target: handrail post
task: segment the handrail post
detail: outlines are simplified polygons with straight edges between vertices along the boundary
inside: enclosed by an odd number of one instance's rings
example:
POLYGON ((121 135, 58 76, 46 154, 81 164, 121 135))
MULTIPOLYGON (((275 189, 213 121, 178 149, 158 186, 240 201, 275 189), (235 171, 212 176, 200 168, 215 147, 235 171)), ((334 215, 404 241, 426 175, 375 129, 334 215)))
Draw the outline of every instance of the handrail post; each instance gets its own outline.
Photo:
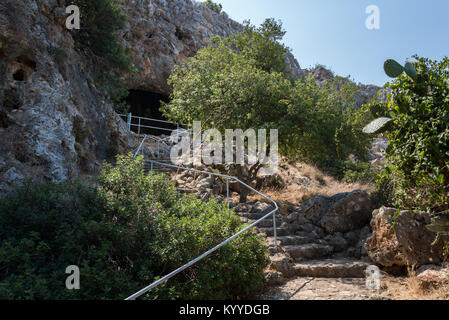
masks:
POLYGON ((140 135, 141 127, 141 118, 139 117, 138 131, 138 135, 140 135))
POLYGON ((128 128, 131 132, 131 123, 132 119, 132 115, 131 111, 128 115, 127 122, 128 128))
POLYGON ((229 177, 226 177, 226 185, 227 197, 228 209, 230 206, 230 199, 229 184, 229 177))
POLYGON ((276 217, 277 209, 273 214, 273 222, 274 238, 274 243, 275 249, 277 252, 278 247, 277 240, 277 230, 276 221, 276 217))

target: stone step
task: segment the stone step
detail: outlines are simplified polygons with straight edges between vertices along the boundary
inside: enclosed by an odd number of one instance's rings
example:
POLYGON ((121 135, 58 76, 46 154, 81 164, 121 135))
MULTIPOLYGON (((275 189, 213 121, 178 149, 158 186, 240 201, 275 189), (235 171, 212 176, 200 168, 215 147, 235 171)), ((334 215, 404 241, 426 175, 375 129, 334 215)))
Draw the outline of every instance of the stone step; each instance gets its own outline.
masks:
MULTIPOLYGON (((258 220, 262 218, 271 212, 269 211, 265 212, 236 212, 237 215, 243 218, 245 218, 251 220, 258 220)), ((267 218, 268 219, 272 219, 272 215, 271 217, 267 218)))
MULTIPOLYGON (((260 222, 255 226, 258 228, 268 228, 273 227, 273 219, 274 218, 270 217, 260 222)), ((254 220, 245 218, 241 218, 242 222, 245 223, 252 224, 259 220, 254 220)), ((278 228, 281 227, 283 227, 283 223, 280 218, 276 218, 276 224, 278 228)))
MULTIPOLYGON (((301 236, 293 236, 289 235, 287 236, 279 236, 278 239, 278 244, 282 246, 290 246, 303 245, 311 242, 310 238, 301 236)), ((274 239, 275 238, 271 237, 267 239, 270 245, 274 244, 274 239)))
POLYGON ((325 260, 313 260, 300 262, 294 265, 294 272, 296 276, 305 277, 337 278, 365 278, 365 272, 370 264, 365 262, 351 259, 327 259, 325 260))
MULTIPOLYGON (((283 227, 278 227, 280 228, 276 228, 277 232, 277 236, 286 236, 291 234, 291 230, 289 228, 283 227)), ((259 233, 263 233, 266 234, 267 237, 273 237, 274 235, 274 229, 271 227, 267 228, 258 228, 259 233)))
POLYGON ((291 256, 293 258, 298 262, 306 260, 313 260, 328 257, 333 251, 333 247, 328 245, 313 243, 307 243, 309 244, 297 245, 288 245, 283 247, 291 256))

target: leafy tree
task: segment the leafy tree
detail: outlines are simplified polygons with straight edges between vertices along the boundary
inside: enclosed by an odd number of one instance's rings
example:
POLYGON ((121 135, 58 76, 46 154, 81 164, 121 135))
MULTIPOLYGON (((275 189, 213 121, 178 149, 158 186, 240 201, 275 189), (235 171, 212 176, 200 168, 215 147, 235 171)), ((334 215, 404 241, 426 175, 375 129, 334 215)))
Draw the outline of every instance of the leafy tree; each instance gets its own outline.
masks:
MULTIPOLYGON (((175 121, 191 124, 195 120, 200 120, 204 129, 215 128, 224 134, 226 129, 238 128, 244 131, 248 129, 277 129, 279 138, 279 152, 289 159, 303 159, 328 165, 337 159, 345 159, 352 151, 363 157, 366 152, 368 139, 357 140, 360 130, 353 125, 351 116, 355 107, 355 87, 348 82, 335 81, 322 88, 312 79, 294 81, 286 70, 285 59, 287 48, 279 43, 285 33, 282 29, 281 24, 269 18, 260 28, 248 25, 242 33, 225 38, 214 38, 214 46, 205 48, 173 70, 168 82, 173 88, 170 102, 163 105, 162 110, 167 117, 175 121)), ((239 166, 238 177, 245 182, 251 182, 257 175, 261 167, 260 162, 250 168, 248 174, 239 166)), ((247 189, 243 188, 240 196, 242 203, 246 201, 247 189)))
POLYGON ((244 30, 240 33, 224 38, 215 38, 216 42, 223 42, 229 48, 233 49, 235 52, 249 60, 253 60, 257 68, 269 72, 277 72, 282 73, 285 77, 289 78, 290 74, 286 66, 286 55, 288 52, 288 48, 280 42, 286 33, 282 26, 282 22, 269 17, 258 27, 253 26, 249 21, 244 21, 244 30))
POLYGON ((307 161, 342 178, 344 163, 350 155, 354 155, 361 161, 367 161, 370 142, 370 137, 362 135, 362 126, 355 122, 356 116, 355 94, 360 90, 356 84, 344 78, 337 77, 332 81, 327 81, 319 86, 314 78, 310 77, 304 80, 300 80, 296 82, 288 113, 288 121, 287 126, 296 129, 290 135, 289 142, 284 144, 285 148, 284 154, 290 159, 307 161), (298 134, 298 123, 303 130, 302 134, 298 134))

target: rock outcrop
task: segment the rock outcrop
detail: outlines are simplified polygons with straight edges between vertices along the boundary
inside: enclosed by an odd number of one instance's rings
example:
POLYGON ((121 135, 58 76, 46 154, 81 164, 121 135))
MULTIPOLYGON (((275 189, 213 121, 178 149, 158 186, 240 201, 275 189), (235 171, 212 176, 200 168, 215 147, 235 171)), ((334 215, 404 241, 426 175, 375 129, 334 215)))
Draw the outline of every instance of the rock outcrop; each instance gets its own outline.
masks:
POLYGON ((305 218, 315 225, 323 229, 330 234, 349 232, 353 230, 362 228, 368 224, 371 218, 371 202, 369 196, 366 192, 357 190, 351 193, 339 194, 332 197, 328 197, 320 196, 313 198, 305 203, 300 210, 291 214, 290 219, 295 220, 300 219, 301 221, 305 218))
MULTIPOLYGON (((386 100, 389 90, 375 85, 367 85, 358 83, 359 90, 356 94, 355 99, 355 106, 359 107, 372 101, 372 100, 380 91, 379 99, 386 100)), ((336 77, 332 71, 321 65, 318 65, 313 68, 304 71, 305 76, 310 76, 315 79, 315 80, 319 86, 323 86, 327 82, 333 82, 336 77)), ((345 81, 351 81, 348 77, 345 81)))
POLYGON ((0 194, 11 188, 16 182, 28 178, 42 180, 59 181, 78 177, 83 173, 92 174, 99 168, 101 159, 105 159, 113 147, 119 150, 133 143, 114 111, 101 92, 95 86, 93 77, 82 67, 88 64, 87 59, 76 51, 74 41, 65 26, 65 11, 61 7, 61 1, 51 0, 32 1, 26 0, 3 0, 0 6, 0 162, 5 164, 0 168, 0 194))
POLYGON ((397 209, 383 207, 377 210, 374 210, 371 225, 373 232, 372 236, 366 242, 365 248, 369 256, 375 263, 385 267, 400 266, 418 266, 428 264, 438 264, 442 262, 444 254, 444 240, 448 240, 445 236, 435 242, 436 238, 436 234, 427 229, 426 225, 430 224, 430 214, 423 212, 413 213, 409 211, 401 211, 399 215, 397 209))
MULTIPOLYGON (((216 35, 225 37, 243 31, 243 25, 229 18, 225 11, 219 14, 198 2, 189 0, 168 1, 164 0, 126 0, 124 9, 128 17, 128 23, 123 33, 123 40, 125 45, 130 47, 139 73, 128 80, 129 86, 135 89, 144 89, 168 95, 170 91, 166 81, 173 67, 193 55, 200 49, 211 44, 210 37, 216 35)), ((303 77, 303 71, 292 54, 288 53, 286 57, 286 65, 295 78, 303 77)))
MULTIPOLYGON (((3 0, 0 4, 0 196, 10 189, 19 181, 29 178, 40 180, 59 181, 96 173, 101 166, 101 162, 117 153, 131 151, 138 142, 129 132, 102 91, 97 88, 90 59, 76 49, 74 39, 65 26, 65 0, 3 0)), ((191 0, 125 0, 123 9, 128 16, 128 23, 120 38, 129 47, 139 73, 127 80, 128 89, 140 89, 168 95, 169 91, 166 82, 172 68, 194 54, 199 49, 209 44, 211 35, 226 36, 240 31, 243 26, 228 18, 225 13, 219 14, 191 0)), ((286 60, 288 67, 296 77, 302 77, 302 70, 292 55, 288 53, 286 60)))

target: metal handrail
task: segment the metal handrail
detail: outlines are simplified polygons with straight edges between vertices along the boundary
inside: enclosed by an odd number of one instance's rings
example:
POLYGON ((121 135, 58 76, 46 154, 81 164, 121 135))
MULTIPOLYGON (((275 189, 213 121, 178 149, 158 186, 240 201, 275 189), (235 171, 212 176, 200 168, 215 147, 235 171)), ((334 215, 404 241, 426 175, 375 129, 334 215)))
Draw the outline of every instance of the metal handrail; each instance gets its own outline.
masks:
POLYGON ((137 127, 138 134, 140 135, 141 129, 141 128, 158 130, 170 132, 175 131, 174 129, 170 129, 161 127, 145 125, 142 124, 142 121, 149 121, 153 122, 169 124, 177 127, 176 131, 177 130, 182 129, 186 129, 182 127, 187 127, 187 125, 185 124, 181 124, 165 120, 151 118, 136 116, 132 115, 132 113, 127 113, 129 114, 119 114, 120 117, 125 117, 127 126, 130 131, 132 127, 137 127), (138 120, 138 124, 132 123, 132 122, 133 118, 138 120))
MULTIPOLYGON (((144 161, 151 164, 151 171, 153 171, 153 164, 157 164, 163 166, 171 168, 180 169, 185 171, 192 172, 225 178, 226 178, 227 190, 227 201, 229 205, 229 181, 233 180, 248 188, 250 190, 261 196, 275 205, 275 209, 247 227, 208 251, 179 268, 153 283, 125 299, 126 300, 134 300, 146 293, 152 289, 173 277, 179 273, 200 261, 219 249, 244 233, 262 222, 271 216, 273 216, 274 242, 275 251, 278 247, 277 240, 276 212, 278 212, 279 208, 276 202, 270 198, 246 184, 236 177, 204 171, 198 170, 191 168, 187 168, 151 160, 146 160, 144 161)), ((145 136, 134 156, 135 159, 141 150, 143 155, 143 146, 147 136, 145 136)))

